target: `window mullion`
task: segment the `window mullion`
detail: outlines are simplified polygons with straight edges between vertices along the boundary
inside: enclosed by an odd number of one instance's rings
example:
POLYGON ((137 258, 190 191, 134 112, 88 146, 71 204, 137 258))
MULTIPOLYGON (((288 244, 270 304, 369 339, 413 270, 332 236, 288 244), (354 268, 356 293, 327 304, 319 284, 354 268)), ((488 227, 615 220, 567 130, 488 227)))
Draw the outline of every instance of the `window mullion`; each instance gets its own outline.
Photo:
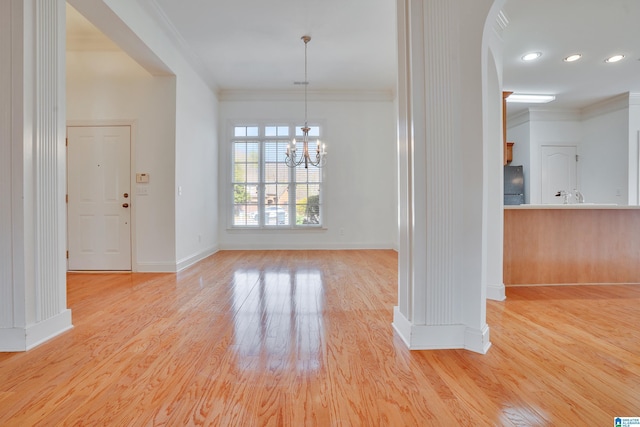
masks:
POLYGON ((258 226, 262 228, 265 226, 265 199, 266 187, 265 164, 265 138, 263 134, 261 134, 260 141, 260 148, 259 171, 259 180, 258 205, 259 219, 258 226))

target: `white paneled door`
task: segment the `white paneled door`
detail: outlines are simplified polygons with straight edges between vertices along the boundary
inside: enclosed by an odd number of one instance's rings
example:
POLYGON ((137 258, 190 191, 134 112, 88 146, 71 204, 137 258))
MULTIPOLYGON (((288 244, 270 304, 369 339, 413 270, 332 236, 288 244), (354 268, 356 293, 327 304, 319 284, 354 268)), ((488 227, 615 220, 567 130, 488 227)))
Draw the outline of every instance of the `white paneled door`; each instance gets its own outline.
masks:
POLYGON ((575 145, 569 146, 541 146, 541 202, 544 204, 558 204, 563 203, 563 197, 556 197, 556 194, 560 191, 570 192, 577 188, 577 149, 575 145))
POLYGON ((130 220, 131 204, 130 181, 130 126, 67 127, 67 141, 68 230, 69 270, 131 270, 131 231, 130 220))

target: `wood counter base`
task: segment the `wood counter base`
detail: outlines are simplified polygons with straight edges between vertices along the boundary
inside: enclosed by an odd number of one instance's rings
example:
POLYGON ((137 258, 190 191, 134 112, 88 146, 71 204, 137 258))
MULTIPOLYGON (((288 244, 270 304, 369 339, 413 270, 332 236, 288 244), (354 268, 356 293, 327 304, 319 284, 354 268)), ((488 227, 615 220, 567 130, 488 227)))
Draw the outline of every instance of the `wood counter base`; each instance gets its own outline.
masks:
POLYGON ((640 209, 504 209, 504 285, 533 284, 602 283, 640 283, 640 209))

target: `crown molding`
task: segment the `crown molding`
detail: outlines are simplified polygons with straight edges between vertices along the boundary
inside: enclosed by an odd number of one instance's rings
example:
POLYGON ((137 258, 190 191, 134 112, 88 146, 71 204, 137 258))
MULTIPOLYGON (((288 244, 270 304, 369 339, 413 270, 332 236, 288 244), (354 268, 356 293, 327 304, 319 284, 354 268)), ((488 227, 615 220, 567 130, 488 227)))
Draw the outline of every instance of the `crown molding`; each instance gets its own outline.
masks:
MULTIPOLYGON (((627 92, 604 100, 593 104, 584 108, 581 110, 582 116, 582 120, 588 119, 628 108, 631 100, 631 94, 627 92)), ((633 98, 638 100, 639 94, 635 94, 633 98)))
MULTIPOLYGON (((304 95, 302 91, 284 90, 234 90, 227 89, 218 91, 218 101, 304 101, 304 95)), ((375 102, 392 102, 395 98, 395 94, 390 91, 307 91, 309 101, 322 101, 326 102, 330 101, 375 102)))

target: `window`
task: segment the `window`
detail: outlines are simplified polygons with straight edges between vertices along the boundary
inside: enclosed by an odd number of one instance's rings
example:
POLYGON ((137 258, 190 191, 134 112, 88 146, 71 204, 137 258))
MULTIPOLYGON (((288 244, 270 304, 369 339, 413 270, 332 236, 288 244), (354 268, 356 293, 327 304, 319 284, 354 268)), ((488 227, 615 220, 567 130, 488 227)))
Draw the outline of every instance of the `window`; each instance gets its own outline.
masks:
MULTIPOLYGON (((301 137, 301 127, 288 124, 269 124, 265 125, 233 126, 232 149, 232 182, 233 212, 232 227, 241 228, 300 228, 321 227, 322 223, 322 169, 311 166, 307 169, 302 165, 292 169, 285 164, 286 151, 289 143, 294 135, 301 137)), ((310 126, 309 141, 310 147, 315 147, 322 131, 319 126, 310 126)))

